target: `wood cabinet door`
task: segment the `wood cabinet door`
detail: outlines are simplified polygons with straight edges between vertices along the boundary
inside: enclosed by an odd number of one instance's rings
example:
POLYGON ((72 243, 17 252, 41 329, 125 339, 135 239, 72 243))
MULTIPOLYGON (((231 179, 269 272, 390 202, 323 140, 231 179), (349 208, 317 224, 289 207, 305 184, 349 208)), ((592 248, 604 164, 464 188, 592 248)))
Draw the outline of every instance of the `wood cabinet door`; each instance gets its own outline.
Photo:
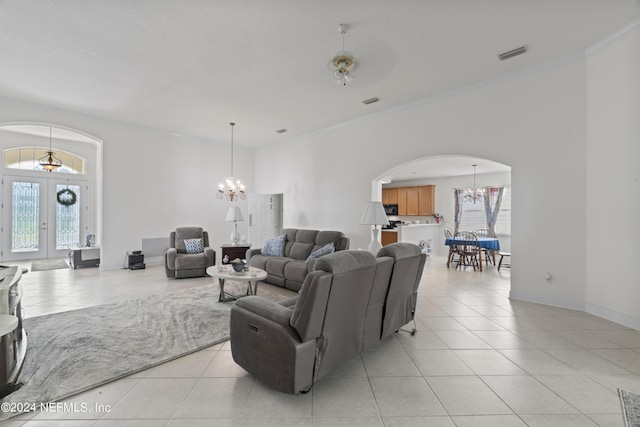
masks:
POLYGON ((385 246, 389 244, 397 242, 397 232, 389 231, 384 231, 383 229, 381 237, 381 242, 382 246, 385 246))
POLYGON ((408 187, 406 190, 407 207, 407 211, 406 215, 413 216, 417 216, 419 213, 419 187, 408 187))
POLYGON ((398 189, 396 188, 391 188, 387 189, 383 189, 382 192, 382 201, 383 205, 389 204, 391 205, 398 204, 398 189))
POLYGON ((407 215, 407 188, 401 187, 397 189, 397 199, 398 211, 398 215, 407 215))
POLYGON ((434 187, 435 186, 431 185, 419 187, 419 203, 418 207, 419 215, 431 215, 435 212, 434 193, 434 187))

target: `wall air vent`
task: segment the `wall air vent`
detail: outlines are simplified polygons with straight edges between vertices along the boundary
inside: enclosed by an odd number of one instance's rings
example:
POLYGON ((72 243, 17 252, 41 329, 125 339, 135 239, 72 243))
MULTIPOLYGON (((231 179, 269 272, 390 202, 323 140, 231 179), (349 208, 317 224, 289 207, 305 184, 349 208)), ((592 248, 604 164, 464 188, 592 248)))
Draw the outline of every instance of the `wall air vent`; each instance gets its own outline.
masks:
POLYGON ((363 101, 362 102, 366 105, 368 105, 379 101, 379 98, 375 97, 374 97, 367 99, 363 101))
POLYGON ((281 128, 283 129, 276 130, 276 133, 280 133, 281 134, 287 132, 287 129, 281 128))
POLYGON ((511 58, 525 53, 528 49, 527 44, 509 51, 498 54, 499 59, 502 60, 510 59, 511 58))

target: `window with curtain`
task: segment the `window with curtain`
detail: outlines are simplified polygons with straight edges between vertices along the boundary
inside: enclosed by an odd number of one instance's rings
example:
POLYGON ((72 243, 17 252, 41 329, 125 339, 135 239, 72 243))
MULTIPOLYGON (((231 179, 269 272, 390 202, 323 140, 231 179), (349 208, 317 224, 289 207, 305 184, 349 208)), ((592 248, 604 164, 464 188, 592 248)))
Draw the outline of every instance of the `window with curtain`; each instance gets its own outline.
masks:
MULTIPOLYGON (((483 198, 476 199, 476 201, 460 198, 461 208, 459 230, 468 230, 472 231, 483 228, 488 228, 487 225, 486 213, 484 204, 485 202, 483 198)), ((495 226, 495 232, 497 236, 502 235, 511 235, 511 188, 505 186, 504 188, 495 226)), ((488 188, 488 200, 492 207, 495 205, 498 194, 498 188, 488 188)))

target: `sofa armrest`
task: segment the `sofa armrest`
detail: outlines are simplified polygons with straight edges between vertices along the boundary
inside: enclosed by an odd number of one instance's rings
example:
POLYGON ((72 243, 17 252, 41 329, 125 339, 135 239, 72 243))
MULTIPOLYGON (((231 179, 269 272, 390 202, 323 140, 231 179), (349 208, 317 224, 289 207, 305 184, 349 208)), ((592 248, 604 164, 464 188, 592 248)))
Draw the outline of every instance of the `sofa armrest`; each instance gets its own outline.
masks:
POLYGON ((283 326, 288 327, 290 324, 291 316, 293 312, 291 308, 283 306, 279 304, 258 296, 247 296, 236 301, 236 306, 240 307, 257 315, 263 317, 283 326))
POLYGON ((216 255, 216 253, 214 249, 210 247, 205 247, 203 251, 207 258, 207 266, 210 266, 215 265, 216 255))
POLYGON ((169 269, 174 270, 175 270, 175 262, 177 255, 177 249, 175 248, 170 248, 166 251, 165 255, 166 259, 166 265, 169 269))
POLYGON ((261 253, 261 248, 251 248, 246 251, 245 258, 246 262, 248 263, 251 257, 255 255, 260 255, 261 253))

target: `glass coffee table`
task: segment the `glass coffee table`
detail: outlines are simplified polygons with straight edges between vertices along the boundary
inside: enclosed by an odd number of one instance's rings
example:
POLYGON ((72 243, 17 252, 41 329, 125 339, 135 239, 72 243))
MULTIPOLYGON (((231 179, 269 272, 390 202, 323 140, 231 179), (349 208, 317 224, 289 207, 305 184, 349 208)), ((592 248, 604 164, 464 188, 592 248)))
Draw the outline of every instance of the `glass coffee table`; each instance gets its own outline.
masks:
POLYGON ((266 271, 253 267, 248 267, 248 270, 238 273, 229 265, 220 265, 218 266, 211 266, 206 269, 207 274, 212 277, 218 279, 220 288, 219 302, 227 302, 235 300, 244 296, 256 295, 259 281, 266 279, 267 275, 266 271), (226 280, 231 280, 239 282, 246 283, 247 287, 246 293, 243 295, 235 295, 225 292, 224 287, 226 280))

